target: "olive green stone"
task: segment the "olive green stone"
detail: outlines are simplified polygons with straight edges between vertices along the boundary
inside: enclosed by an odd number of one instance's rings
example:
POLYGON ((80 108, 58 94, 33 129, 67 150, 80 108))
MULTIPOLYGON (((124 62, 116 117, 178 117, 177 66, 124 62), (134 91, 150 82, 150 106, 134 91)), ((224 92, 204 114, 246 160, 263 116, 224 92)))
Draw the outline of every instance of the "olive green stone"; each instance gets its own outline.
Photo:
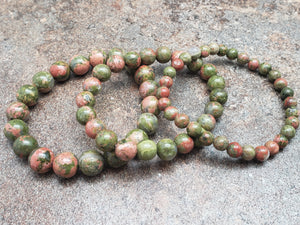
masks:
POLYGON ((246 53, 239 53, 237 58, 237 62, 239 65, 243 65, 247 64, 250 60, 248 54, 246 53))
POLYGON ((202 147, 203 146, 208 146, 212 144, 214 140, 214 135, 210 132, 205 130, 202 134, 198 139, 202 147))
POLYGON ((111 75, 111 70, 107 65, 101 64, 99 64, 95 66, 92 71, 92 76, 97 78, 98 79, 102 82, 104 82, 110 79, 111 75))
POLYGON ((141 129, 147 133, 148 135, 152 135, 153 134, 157 131, 158 127, 158 120, 156 116, 154 114, 150 113, 144 113, 142 114, 141 114, 138 120, 138 121, 137 125, 139 129, 141 129))
POLYGON ((168 66, 164 68, 163 72, 163 76, 168 76, 172 78, 172 79, 175 78, 176 74, 176 72, 175 68, 172 67, 172 66, 168 66))
POLYGON ((163 63, 167 63, 171 58, 172 53, 170 49, 168 47, 164 46, 160 47, 159 47, 156 52, 156 58, 158 62, 163 63))
POLYGON ((125 161, 123 161, 116 156, 115 152, 104 152, 104 156, 105 164, 113 168, 119 168, 127 164, 127 162, 125 161))
POLYGON ((277 70, 271 70, 268 74, 267 76, 269 81, 273 83, 276 79, 281 78, 281 73, 277 70))
POLYGON ((253 146, 249 145, 246 145, 242 147, 243 151, 242 156, 243 159, 247 161, 250 161, 255 158, 256 154, 255 149, 253 146))
POLYGON ((142 160, 150 160, 154 158, 156 156, 157 152, 157 146, 155 142, 151 140, 143 140, 145 141, 141 141, 137 146, 137 154, 139 159, 142 160))
POLYGON ((295 107, 289 107, 291 108, 287 108, 285 112, 285 116, 288 117, 292 116, 299 117, 299 112, 297 108, 295 107))
POLYGON ((209 64, 204 64, 201 68, 201 77, 207 80, 211 77, 215 75, 217 75, 217 71, 216 67, 212 64, 208 63, 209 64))
POLYGON ((140 129, 135 129, 131 130, 131 131, 127 133, 126 138, 127 139, 132 141, 136 144, 138 144, 142 141, 150 139, 149 138, 146 132, 140 129))
POLYGON ((222 151, 226 150, 229 144, 229 143, 228 139, 224 136, 219 136, 215 138, 214 139, 213 144, 216 149, 222 151))
POLYGON ((48 72, 42 71, 35 74, 32 79, 33 85, 37 87, 38 91, 42 93, 46 93, 50 91, 51 91, 54 86, 54 79, 50 73, 48 72))
POLYGON ((200 136, 204 132, 204 128, 202 127, 200 123, 196 122, 190 122, 187 127, 186 130, 187 130, 187 134, 190 136, 195 138, 200 136))
POLYGON ((296 131, 294 127, 290 125, 284 125, 281 130, 280 134, 284 135, 288 140, 292 139, 295 136, 296 132, 296 131))
POLYGON ((18 90, 17 95, 17 100, 21 102, 22 102, 28 106, 33 106, 37 103, 38 97, 39 99, 38 91, 37 87, 36 87, 32 85, 24 85, 18 90))
POLYGON ((24 135, 19 137, 14 141, 13 145, 13 149, 15 154, 22 158, 29 156, 32 151, 37 148, 38 148, 38 143, 34 137, 28 135, 24 135))
POLYGON ((207 85, 208 85, 209 90, 212 90, 216 88, 220 89, 224 89, 225 87, 225 81, 223 77, 222 76, 214 75, 215 76, 211 76, 208 81, 207 85))
POLYGON ((129 68, 133 68, 134 69, 139 67, 141 63, 141 59, 139 54, 136 52, 132 51, 125 54, 124 58, 126 64, 129 68))
POLYGON ((286 87, 282 89, 280 93, 280 96, 282 100, 286 99, 288 97, 292 97, 294 96, 294 92, 293 89, 289 88, 290 87, 286 87))
POLYGON ((153 64, 155 62, 156 58, 156 54, 154 50, 150 48, 145 48, 140 52, 140 56, 141 58, 142 64, 149 65, 153 64))
POLYGON ((237 58, 238 57, 238 53, 237 49, 233 48, 231 48, 227 50, 226 55, 228 59, 233 60, 237 58))
POLYGON ((84 125, 89 121, 95 118, 96 118, 96 113, 94 109, 92 107, 88 106, 82 106, 84 107, 80 107, 77 111, 76 114, 76 118, 79 123, 83 125, 84 125))
POLYGON ((176 108, 172 106, 167 107, 164 111, 164 118, 165 118, 170 121, 176 120, 175 119, 176 117, 179 112, 180 111, 176 108))
POLYGON ((3 131, 5 136, 11 141, 14 141, 20 136, 28 134, 29 130, 28 125, 23 121, 19 119, 12 119, 14 120, 10 120, 5 126, 3 131))
POLYGON ((218 118, 222 116, 223 112, 223 110, 224 110, 222 105, 218 102, 208 102, 205 107, 204 111, 206 114, 210 114, 216 118, 218 118))
POLYGON ((212 115, 206 114, 202 114, 197 120, 197 121, 201 126, 203 128, 208 131, 209 131, 213 130, 216 124, 216 120, 215 119, 212 115))
POLYGON ((157 144, 157 153, 160 158, 165 161, 169 161, 175 158, 177 154, 177 147, 174 141, 170 139, 161 139, 157 144))
POLYGON ((220 43, 219 48, 218 56, 225 56, 226 54, 228 49, 227 46, 226 46, 222 44, 221 45, 220 43))
POLYGON ((97 135, 95 139, 96 143, 96 146, 101 150, 105 152, 108 151, 113 151, 115 148, 116 143, 117 145, 118 139, 116 133, 110 130, 101 130, 97 135))
POLYGON ((146 81, 150 80, 154 80, 155 79, 155 75, 153 69, 151 67, 144 65, 140 67, 139 68, 136 72, 135 71, 134 78, 135 82, 140 85, 141 84, 146 81))
POLYGON ((87 175, 88 176, 95 176, 101 173, 103 169, 104 165, 104 160, 100 153, 95 150, 90 150, 83 152, 79 159, 79 167, 83 174, 87 175))
POLYGON ((119 56, 124 57, 124 53, 125 54, 123 49, 116 47, 113 48, 109 51, 108 56, 110 57, 114 55, 118 55, 119 56))
POLYGON ((219 53, 219 45, 216 43, 213 43, 209 44, 210 51, 210 55, 215 55, 219 53))
POLYGON ((218 102, 223 105, 227 102, 228 96, 227 91, 223 90, 225 89, 220 89, 216 88, 218 89, 213 89, 210 94, 209 99, 210 97, 210 101, 214 101, 218 102))
POLYGON ((259 74, 264 75, 262 76, 267 76, 270 71, 272 70, 272 66, 268 63, 261 63, 259 66, 259 74))
POLYGON ((196 59, 196 60, 191 62, 191 63, 187 65, 187 68, 192 72, 198 72, 201 68, 203 64, 203 60, 200 58, 196 59))
POLYGON ((183 61, 185 65, 189 65, 190 64, 192 60, 192 56, 187 52, 184 52, 180 54, 179 58, 183 61))

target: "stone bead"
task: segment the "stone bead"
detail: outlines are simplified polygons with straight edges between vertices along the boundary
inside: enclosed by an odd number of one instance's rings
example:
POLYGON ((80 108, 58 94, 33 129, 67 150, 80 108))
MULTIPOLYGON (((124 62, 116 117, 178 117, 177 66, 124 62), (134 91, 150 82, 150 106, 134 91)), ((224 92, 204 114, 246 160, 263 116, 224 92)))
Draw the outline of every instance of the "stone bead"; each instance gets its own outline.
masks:
POLYGON ((174 141, 177 147, 178 152, 182 154, 186 154, 192 151, 194 147, 194 142, 192 138, 188 135, 184 133, 180 134, 179 134, 175 137, 174 141))
POLYGON ((138 68, 141 64, 141 58, 139 54, 136 52, 133 51, 126 53, 124 57, 125 61, 125 63, 129 68, 134 69, 138 68))
POLYGON ((287 87, 288 83, 286 79, 282 78, 279 78, 275 80, 274 83, 274 87, 276 91, 280 91, 284 88, 287 87))
POLYGON ((96 145, 100 150, 105 152, 106 151, 112 151, 115 149, 115 145, 116 145, 118 140, 117 137, 116 133, 110 130, 101 130, 96 136, 95 140, 96 144, 96 145))
POLYGON ((291 116, 299 117, 299 113, 300 113, 298 109, 295 107, 289 107, 291 108, 287 108, 285 112, 285 115, 287 118, 291 116))
POLYGON ((140 129, 135 129, 131 130, 128 134, 127 132, 126 139, 127 139, 134 142, 137 145, 141 142, 145 140, 148 140, 149 139, 147 133, 144 131, 140 129))
POLYGON ((6 115, 9 121, 10 120, 15 119, 19 119, 25 121, 27 121, 29 117, 30 112, 28 106, 21 102, 14 102, 10 104, 6 110, 6 115))
POLYGON ((185 65, 186 65, 190 64, 192 60, 192 56, 187 52, 184 52, 180 54, 179 59, 181 59, 185 65))
POLYGON ((116 55, 121 56, 123 58, 125 54, 124 50, 121 48, 116 47, 112 48, 110 51, 109 49, 108 57, 110 57, 116 55))
POLYGON ((187 64, 187 68, 192 72, 195 73, 199 71, 200 71, 200 70, 203 65, 203 60, 200 58, 196 59, 195 61, 192 61, 188 66, 187 64))
POLYGON ((228 49, 227 46, 226 46, 222 44, 220 44, 219 47, 219 52, 216 54, 219 56, 225 56, 228 49))
POLYGON ((157 91, 158 85, 158 83, 156 81, 152 80, 146 80, 148 81, 144 81, 140 86, 139 89, 139 93, 142 98, 146 98, 148 96, 155 96, 157 91))
POLYGON ((164 117, 168 120, 170 121, 175 120, 175 119, 179 112, 178 109, 173 106, 170 106, 166 108, 164 112, 164 117))
POLYGON ((160 111, 158 107, 158 99, 154 96, 149 96, 145 97, 141 103, 141 109, 143 113, 152 113, 156 115, 159 115, 160 111))
POLYGON ((95 104, 95 99, 92 93, 88 91, 84 91, 80 93, 76 96, 76 103, 78 107, 87 106, 93 107, 95 104))
POLYGON ((109 57, 107 61, 107 65, 110 69, 112 72, 117 73, 123 70, 125 66, 125 62, 123 57, 118 55, 113 55, 109 57))
POLYGON ((206 114, 210 114, 216 118, 216 119, 222 116, 223 112, 223 110, 224 110, 222 105, 218 102, 208 102, 205 107, 204 111, 206 114))
POLYGON ((164 111, 167 107, 171 106, 171 100, 168 98, 160 98, 158 101, 158 106, 159 110, 164 111))
POLYGON ((269 81, 273 83, 276 79, 281 78, 281 73, 277 70, 271 70, 268 74, 267 76, 269 81))
POLYGON ((210 54, 210 50, 209 46, 205 45, 204 45, 200 47, 201 51, 201 57, 204 58, 209 56, 210 54))
POLYGON ((178 58, 179 59, 175 59, 171 61, 171 67, 172 67, 177 71, 179 71, 183 69, 185 64, 184 65, 184 61, 182 59, 178 58))
POLYGON ((96 49, 92 51, 91 52, 89 55, 89 60, 90 64, 94 67, 99 64, 106 64, 107 56, 106 52, 103 50, 100 49, 96 49))
POLYGON ((174 141, 170 139, 161 139, 157 144, 157 153, 160 159, 164 160, 165 161, 170 161, 176 157, 177 153, 177 149, 176 145, 174 141))
POLYGON ((299 126, 299 120, 298 118, 294 116, 292 116, 288 117, 285 121, 285 125, 290 125, 294 127, 296 130, 299 126))
POLYGON ((285 109, 291 107, 296 107, 297 105, 297 99, 293 97, 287 97, 286 99, 285 97, 284 103, 284 107, 285 109))
POLYGON ((79 55, 76 55, 72 57, 69 63, 70 67, 70 68, 74 74, 81 76, 85 74, 89 71, 90 67, 90 63, 88 59, 83 56, 79 55))
POLYGON ((270 153, 270 155, 274 155, 278 153, 280 148, 278 144, 276 142, 272 141, 269 141, 265 143, 265 145, 268 149, 270 153))
POLYGON ((218 102, 223 105, 227 102, 228 96, 227 92, 223 89, 222 89, 217 88, 212 90, 209 96, 210 101, 214 101, 218 102))
POLYGON ((222 76, 214 75, 215 76, 211 76, 208 81, 207 85, 209 90, 212 90, 217 88, 220 89, 224 89, 225 87, 225 81, 223 77, 222 76))
POLYGON ((164 86, 168 88, 171 88, 173 84, 173 79, 171 77, 167 76, 163 76, 159 81, 159 84, 161 87, 164 86))
POLYGON ((209 44, 210 51, 210 55, 215 55, 219 53, 219 45, 216 43, 213 43, 209 44))
POLYGON ((36 105, 39 97, 38 92, 38 88, 32 85, 22 85, 17 92, 17 94, 16 96, 18 101, 22 102, 28 106, 32 106, 36 105))
POLYGON ((261 63, 259 66, 258 70, 260 75, 265 76, 267 76, 270 71, 272 70, 272 66, 268 63, 261 63))
POLYGON ((136 156, 137 152, 137 145, 136 143, 132 141, 127 139, 123 139, 116 144, 115 149, 115 153, 117 157, 124 161, 129 161, 133 159, 136 156))
POLYGON ((200 143, 201 146, 208 146, 212 144, 214 140, 214 136, 210 131, 206 131, 206 129, 198 139, 200 143))
POLYGON ((195 46, 190 48, 189 47, 188 53, 190 54, 192 61, 194 61, 200 58, 201 54, 201 49, 195 46))
POLYGON ((277 143, 279 145, 280 149, 282 149, 286 147, 289 141, 288 140, 284 135, 280 134, 276 135, 273 141, 277 143))
POLYGON ((63 152, 55 157, 53 163, 53 170, 56 175, 62 178, 69 178, 73 177, 76 173, 78 169, 78 160, 74 154, 70 152, 63 152))
POLYGON ((50 73, 48 72, 42 71, 37 73, 33 76, 32 81, 34 86, 37 87, 38 91, 42 93, 47 93, 51 91, 54 86, 54 79, 50 73))
POLYGON ((156 156, 157 152, 157 146, 155 142, 151 140, 143 140, 145 141, 141 141, 137 146, 137 154, 139 159, 142 160, 150 160, 154 158, 156 156))
POLYGON ((165 46, 161 46, 163 47, 159 47, 156 51, 156 58, 158 62, 163 63, 167 63, 171 58, 172 54, 171 50, 167 47, 165 46))
POLYGON ((23 135, 21 136, 20 136, 14 141, 13 146, 13 150, 15 154, 21 158, 25 158, 29 156, 32 151, 38 148, 38 144, 37 140, 33 137, 29 135, 23 135))
POLYGON ((102 89, 102 85, 100 81, 95 77, 90 77, 86 79, 83 83, 83 89, 84 91, 88 91, 92 93, 93 95, 97 95, 101 90, 102 89))
POLYGON ((146 65, 150 65, 154 63, 156 59, 156 54, 154 50, 150 48, 144 48, 140 53, 141 60, 142 64, 146 65))
POLYGON ((50 68, 50 72, 52 76, 55 80, 59 82, 66 81, 70 76, 70 69, 69 65, 65 62, 61 61, 56 61, 58 62, 53 63, 50 68))
POLYGON ((172 67, 172 66, 168 66, 164 68, 163 72, 163 76, 168 76, 172 78, 173 80, 176 76, 176 72, 175 68, 172 67))
POLYGON ((237 158, 242 156, 243 150, 239 143, 235 142, 231 142, 231 144, 230 142, 227 148, 227 151, 228 155, 234 158, 237 158))
POLYGON ((270 153, 267 147, 263 146, 259 146, 255 148, 256 155, 256 159, 261 162, 263 162, 267 160, 269 158, 270 154, 270 153))
POLYGON ((106 127, 103 122, 99 119, 95 118, 96 119, 93 119, 87 122, 85 126, 85 131, 88 136, 93 139, 95 139, 98 133, 101 131, 106 129, 106 127))
POLYGON ((88 106, 83 106, 79 108, 76 113, 76 118, 79 123, 83 125, 86 125, 87 122, 91 120, 96 118, 96 113, 94 109, 92 107, 88 106))
POLYGON ((99 64, 95 66, 92 71, 92 76, 98 79, 102 82, 104 82, 110 79, 111 75, 111 70, 107 65, 101 64, 99 64))
POLYGON ((238 57, 238 53, 237 49, 233 48, 231 48, 227 50, 226 55, 229 60, 233 60, 237 58, 238 57))
POLYGON ((192 137, 195 138, 196 138, 202 135, 204 131, 204 129, 202 127, 200 123, 196 122, 190 122, 187 127, 186 130, 187 130, 187 134, 192 137))
POLYGON ((32 170, 38 173, 42 174, 50 171, 52 168, 53 163, 54 159, 54 154, 50 149, 43 147, 42 148, 38 148, 32 151, 29 156, 28 159, 29 164, 32 170))
POLYGON ((229 143, 228 139, 224 136, 217 136, 219 137, 215 137, 213 143, 213 145, 217 150, 222 151, 226 150, 229 144, 229 143))
POLYGON ((289 140, 293 138, 295 136, 296 132, 296 131, 294 127, 290 125, 284 125, 281 129, 280 134, 284 136, 289 140))
POLYGON ((127 164, 127 162, 125 161, 123 161, 116 156, 115 152, 104 152, 104 156, 105 164, 111 167, 112 168, 119 168, 127 164))
POLYGON ((157 131, 158 127, 158 120, 156 116, 154 114, 150 113, 145 113, 141 114, 138 120, 137 124, 138 128, 144 130, 148 135, 152 135, 157 131))
POLYGON ((249 60, 249 55, 246 53, 239 53, 237 59, 237 63, 240 65, 244 65, 248 63, 250 59, 249 60))
POLYGON ((249 145, 245 145, 244 147, 243 145, 242 151, 243 149, 242 157, 244 160, 249 161, 253 160, 254 159, 256 155, 255 148, 253 146, 249 145))
POLYGON ((203 80, 207 80, 211 77, 215 75, 217 75, 217 68, 212 64, 207 63, 209 64, 204 64, 201 68, 200 72, 200 76, 203 80))
POLYGON ((251 58, 248 64, 248 69, 252 71, 256 71, 258 68, 260 64, 259 60, 255 58, 252 59, 251 58))
POLYGON ((164 86, 162 87, 160 87, 157 89, 156 96, 158 99, 163 98, 168 98, 170 94, 170 92, 169 88, 168 88, 164 86))
POLYGON ((180 59, 179 58, 181 54, 182 53, 185 51, 177 50, 177 51, 173 51, 172 54, 171 59, 172 61, 176 59, 180 59))
POLYGON ((289 88, 290 87, 286 87, 281 90, 280 95, 281 99, 284 100, 288 97, 292 97, 294 96, 294 92, 293 89, 289 88))
POLYGON ((13 141, 14 141, 19 137, 23 135, 27 135, 29 131, 28 125, 23 121, 19 119, 12 119, 14 120, 10 120, 5 126, 3 131, 4 133, 4 134, 8 140, 13 141))
POLYGON ((210 114, 202 114, 197 120, 197 121, 204 129, 208 131, 212 131, 214 128, 216 124, 216 122, 215 117, 214 117, 210 114))
POLYGON ((175 120, 175 125, 179 128, 186 128, 188 125, 190 121, 188 116, 187 115, 183 113, 180 113, 176 115, 175 120))
POLYGON ((141 65, 135 73, 134 78, 135 82, 139 85, 148 80, 153 80, 155 79, 155 75, 152 68, 148 66, 144 65, 142 67, 141 65))
POLYGON ((102 171, 104 167, 104 160, 100 153, 95 150, 88 150, 84 152, 83 152, 80 157, 78 161, 79 161, 79 168, 84 175, 89 176, 94 176, 99 175, 102 171))

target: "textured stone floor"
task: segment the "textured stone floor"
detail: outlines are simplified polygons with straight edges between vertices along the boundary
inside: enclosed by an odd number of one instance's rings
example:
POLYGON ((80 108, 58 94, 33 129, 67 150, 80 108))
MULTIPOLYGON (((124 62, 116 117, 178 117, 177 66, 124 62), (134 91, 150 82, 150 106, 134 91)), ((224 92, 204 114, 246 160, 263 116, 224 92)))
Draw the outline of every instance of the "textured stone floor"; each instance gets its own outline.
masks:
MULTIPOLYGON (((117 170, 105 170, 100 177, 90 178, 79 175, 69 180, 61 180, 52 173, 40 176, 31 171, 26 161, 20 160, 14 154, 11 146, 1 131, 0 139, 0 224, 198 224, 300 224, 299 133, 284 151, 265 163, 247 163, 229 158, 224 152, 217 152, 211 147, 195 150, 191 154, 178 157, 170 163, 163 163, 156 159, 147 163, 133 161, 127 167, 117 170)), ((95 48, 107 49, 116 46, 129 50, 138 50, 144 47, 170 46, 174 50, 216 41, 249 53, 253 57, 269 62, 287 78, 299 99, 300 87, 299 71, 300 67, 300 0, 232 1, 228 0, 170 1, 140 1, 136 0, 120 1, 63 0, 23 1, 3 0, 0 9, 0 83, 0 128, 6 123, 4 111, 9 103, 15 100, 15 92, 22 84, 31 83, 31 77, 38 71, 47 70, 53 61, 62 60, 68 61, 72 55, 79 53, 85 55, 95 48)), ((284 119, 282 105, 271 84, 261 77, 224 59, 212 57, 204 60, 215 63, 221 75, 225 77, 229 98, 223 115, 213 132, 217 135, 225 134, 232 140, 244 144, 262 145, 280 131, 284 119)), ((73 78, 64 84, 56 85, 53 92, 40 98, 39 103, 32 111, 29 123, 31 134, 36 137, 40 145, 49 148, 56 152, 72 151, 79 156, 81 152, 95 147, 94 142, 86 137, 83 127, 76 122, 74 97, 80 91, 83 78, 73 78)), ((96 109, 100 118, 122 139, 129 130, 135 128, 137 118, 140 114, 137 86, 131 77, 124 72, 114 75, 111 81, 105 83, 102 94, 98 96, 96 109)), ((208 99, 208 93, 205 83, 196 76, 183 71, 178 74, 170 97, 176 107, 185 112, 194 120, 203 112, 203 108, 208 99)), ((160 117, 159 131, 153 139, 172 138, 180 131, 160 117)), ((161 76, 164 65, 154 64, 157 77, 161 76)))

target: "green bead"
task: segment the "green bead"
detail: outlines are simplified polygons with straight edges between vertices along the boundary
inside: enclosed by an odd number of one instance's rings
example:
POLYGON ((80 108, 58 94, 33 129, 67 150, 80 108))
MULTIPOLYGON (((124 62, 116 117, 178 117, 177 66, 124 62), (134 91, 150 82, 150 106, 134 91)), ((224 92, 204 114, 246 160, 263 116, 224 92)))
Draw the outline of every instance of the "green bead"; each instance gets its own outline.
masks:
POLYGON ((207 84, 210 91, 211 90, 212 90, 216 88, 223 89, 225 88, 225 81, 223 77, 221 76, 215 75, 211 77, 210 77, 207 84))
POLYGON ((242 154, 242 158, 247 161, 250 161, 255 158, 256 154, 255 149, 253 146, 249 145, 246 145, 242 147, 243 152, 242 154))
POLYGON ((54 86, 54 79, 50 73, 48 72, 42 71, 35 74, 32 79, 33 85, 37 87, 38 91, 42 93, 47 93, 52 90, 52 89, 54 86))
POLYGON ((201 53, 201 49, 197 47, 193 46, 195 47, 191 47, 188 51, 189 55, 190 53, 191 59, 192 61, 196 61, 199 57, 200 59, 201 53))
POLYGON ((187 134, 190 136, 195 138, 201 136, 204 131, 204 130, 200 123, 196 122, 190 122, 186 129, 187 130, 187 134))
POLYGON ((227 92, 223 89, 220 89, 216 88, 218 89, 213 89, 210 94, 209 99, 210 97, 210 101, 214 101, 218 102, 223 105, 227 102, 228 96, 227 92))
POLYGON ((161 46, 163 47, 159 47, 156 51, 156 58, 158 62, 163 63, 167 63, 171 58, 172 54, 171 50, 167 47, 165 46, 161 46))
POLYGON ((187 68, 192 72, 198 72, 201 68, 203 64, 203 60, 200 58, 196 59, 196 60, 191 62, 191 63, 187 65, 187 68))
POLYGON ((95 139, 96 143, 96 146, 101 150, 105 152, 108 151, 112 151, 115 149, 115 145, 117 144, 118 139, 116 133, 110 130, 101 130, 97 135, 95 139))
POLYGON ((126 64, 129 68, 134 69, 139 67, 141 63, 141 58, 139 54, 136 52, 132 51, 125 54, 124 59, 126 64))
POLYGON ((209 131, 213 130, 216 124, 216 120, 215 119, 212 115, 208 114, 202 114, 197 120, 197 121, 202 127, 203 128, 208 131, 209 131))
POLYGON ((222 151, 226 150, 229 144, 229 143, 228 139, 224 136, 219 136, 215 138, 214 137, 213 145, 216 149, 222 151))
POLYGON ((140 56, 141 58, 142 64, 149 65, 153 64, 155 62, 156 58, 156 54, 154 50, 150 48, 145 48, 140 52, 140 56))
POLYGON ((227 46, 226 46, 222 44, 220 44, 219 47, 219 51, 217 55, 220 56, 225 56, 227 52, 228 49, 227 46))
POLYGON ((281 130, 280 134, 284 135, 288 140, 292 139, 295 136, 296 132, 296 131, 294 127, 290 125, 284 125, 281 130))
POLYGON ((219 45, 216 43, 213 43, 209 44, 210 51, 210 55, 215 55, 219 53, 219 45))
POLYGON ((187 127, 190 121, 188 116, 187 115, 183 113, 179 113, 175 118, 174 123, 175 121, 175 125, 179 128, 183 128, 182 129, 187 127))
POLYGON ((81 107, 86 105, 87 106, 93 107, 95 104, 95 98, 93 94, 91 92, 87 91, 82 91, 84 92, 79 93, 76 98, 76 103, 78 107, 81 107))
POLYGON ((13 146, 14 153, 20 157, 20 158, 24 158, 30 155, 30 154, 34 149, 38 148, 38 143, 36 140, 36 139, 29 135, 24 135, 19 137, 14 141, 13 146))
POLYGON ((12 119, 14 120, 10 120, 5 126, 3 131, 6 138, 10 140, 10 141, 14 141, 19 137, 23 135, 24 135, 28 134, 29 130, 28 125, 23 121, 19 119, 12 119))
POLYGON ((218 102, 208 102, 205 107, 204 111, 206 114, 210 114, 216 118, 218 118, 222 116, 223 112, 223 110, 224 110, 222 105, 218 102))
POLYGON ((299 120, 298 118, 294 116, 292 116, 288 117, 285 121, 285 125, 290 125, 294 127, 296 130, 299 126, 299 120))
POLYGON ((192 151, 194 147, 194 142, 192 138, 188 135, 185 133, 180 133, 182 134, 178 134, 175 138, 174 141, 177 147, 178 152, 182 154, 186 154, 192 151))
POLYGON ((211 77, 215 75, 217 75, 217 71, 216 67, 212 64, 211 64, 207 63, 209 64, 204 64, 201 68, 200 73, 200 77, 205 80, 207 80, 211 77))
POLYGON ((113 168, 119 168, 127 164, 127 162, 125 161, 123 161, 116 156, 115 152, 104 152, 104 156, 105 164, 113 168))
POLYGON ((281 78, 281 73, 277 70, 271 70, 268 74, 267 76, 269 81, 273 83, 276 79, 281 78))
POLYGON ((175 120, 175 119, 179 112, 178 109, 173 106, 171 106, 167 107, 164 111, 164 116, 167 120, 171 121, 175 120))
POLYGON ((214 135, 210 132, 205 130, 202 134, 198 139, 202 147, 203 146, 208 146, 212 144, 214 140, 214 135))
POLYGON ((128 134, 127 132, 126 139, 133 141, 136 145, 140 143, 142 141, 147 140, 149 139, 147 133, 144 131, 140 129, 135 129, 131 130, 128 134))
POLYGON ((238 57, 238 53, 237 49, 233 48, 231 48, 227 50, 226 55, 228 59, 233 60, 237 58, 238 57))
POLYGON ((295 107, 289 107, 291 108, 287 108, 285 112, 285 116, 288 117, 292 116, 299 117, 299 112, 297 108, 295 107))
POLYGON ((237 58, 237 62, 239 65, 243 65, 247 64, 250 60, 249 61, 249 57, 247 53, 239 53, 237 58))
POLYGON ((293 89, 289 88, 290 87, 286 87, 281 90, 280 95, 281 99, 284 100, 288 97, 292 97, 294 96, 294 92, 293 89))
POLYGON ((164 68, 163 72, 163 76, 168 76, 172 78, 172 79, 176 77, 176 72, 175 68, 172 67, 172 66, 168 66, 164 68))
POLYGON ((83 174, 87 175, 88 176, 95 176, 101 173, 103 169, 104 165, 104 160, 100 153, 99 153, 95 150, 89 150, 84 152, 83 152, 79 159, 79 167, 83 174))
POLYGON ((110 79, 111 75, 111 70, 107 65, 101 64, 99 64, 95 66, 92 71, 92 76, 97 78, 98 79, 102 82, 104 82, 110 79))
POLYGON ((141 141, 137 146, 137 150, 138 158, 141 160, 150 160, 154 158, 156 156, 157 152, 157 146, 155 142, 151 140, 143 140, 145 141, 141 141))
POLYGON ((186 65, 190 64, 192 60, 192 56, 187 52, 182 52, 184 53, 181 53, 179 57, 184 63, 186 65))
POLYGON ((21 86, 17 93, 17 100, 21 102, 22 102, 28 106, 33 106, 38 103, 37 102, 39 95, 38 96, 38 91, 37 87, 36 87, 32 85, 24 85, 22 86, 21 86))
POLYGON ((170 139, 161 139, 157 144, 157 153, 160 159, 164 160, 165 161, 169 161, 175 158, 177 154, 177 147, 174 141, 170 139))
POLYGON ((268 63, 261 63, 259 66, 259 74, 264 75, 262 76, 267 76, 270 71, 272 70, 272 66, 268 63))
POLYGON ((139 129, 141 129, 147 133, 148 135, 152 135, 157 132, 158 126, 158 120, 156 116, 154 114, 150 113, 145 113, 141 114, 138 120, 138 121, 137 125, 139 129))
POLYGON ((153 69, 151 67, 144 65, 142 67, 141 65, 135 73, 134 78, 135 82, 139 85, 148 80, 153 80, 155 79, 155 75, 153 69))
POLYGON ((210 50, 209 46, 205 45, 204 45, 200 47, 201 51, 201 57, 203 57, 204 58, 209 56, 210 54, 210 50))
POLYGON ((124 53, 125 54, 123 49, 121 48, 115 47, 111 49, 108 54, 109 57, 116 55, 123 57, 124 57, 124 53))
POLYGON ((79 108, 76 113, 76 118, 79 123, 83 125, 84 125, 89 121, 95 118, 96 118, 96 113, 94 109, 92 107, 88 106, 83 106, 79 108))

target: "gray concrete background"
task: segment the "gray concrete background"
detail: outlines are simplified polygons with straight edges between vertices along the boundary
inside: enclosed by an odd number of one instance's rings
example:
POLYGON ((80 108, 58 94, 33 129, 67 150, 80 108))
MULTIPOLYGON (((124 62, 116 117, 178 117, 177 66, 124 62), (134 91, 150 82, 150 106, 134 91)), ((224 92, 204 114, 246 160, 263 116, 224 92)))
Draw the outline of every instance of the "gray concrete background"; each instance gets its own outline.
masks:
MULTIPOLYGON (((299 134, 295 137, 284 151, 265 163, 247 163, 229 158, 224 152, 218 152, 211 147, 195 150, 191 154, 178 157, 170 163, 162 163, 158 159, 144 163, 133 161, 127 167, 117 170, 105 170, 100 177, 90 178, 79 175, 69 180, 61 180, 52 173, 41 176, 33 173, 26 163, 15 156, 9 143, 1 132, 0 139, 0 224, 300 224, 299 134)), ((2 0, 0 10, 0 83, 0 128, 6 123, 5 110, 8 104, 15 100, 15 93, 22 84, 31 83, 31 77, 40 70, 47 70, 53 61, 62 60, 68 61, 74 53, 86 55, 94 48, 110 48, 116 46, 129 50, 139 50, 143 47, 169 46, 174 50, 216 41, 249 53, 253 57, 257 57, 262 61, 268 61, 286 77, 299 98, 300 88, 299 72, 300 66, 300 4, 299 0, 231 1, 227 0, 177 1, 86 1, 80 0, 72 1, 14 1, 2 0)), ((216 64, 220 74, 226 78, 229 97, 224 113, 213 132, 217 135, 226 134, 231 141, 237 141, 243 144, 262 145, 280 131, 284 119, 281 100, 267 81, 259 76, 224 59, 211 57, 205 60, 216 64)), ((56 152, 72 151, 78 155, 83 151, 95 147, 94 142, 85 136, 84 127, 75 121, 76 104, 74 100, 84 78, 73 78, 66 83, 56 85, 53 92, 40 98, 39 103, 32 111, 29 123, 31 134, 36 137, 40 145, 49 148, 56 152)), ((104 84, 103 92, 98 96, 96 109, 100 118, 122 139, 129 130, 135 128, 137 118, 140 114, 137 86, 129 75, 124 72, 113 76, 112 80, 104 84)), ((201 114, 209 95, 205 83, 196 75, 179 72, 171 94, 172 103, 194 120, 201 114)), ((173 138, 180 131, 172 124, 161 118, 158 132, 154 139, 173 138)), ((154 64, 157 77, 161 76, 164 65, 154 64)))

